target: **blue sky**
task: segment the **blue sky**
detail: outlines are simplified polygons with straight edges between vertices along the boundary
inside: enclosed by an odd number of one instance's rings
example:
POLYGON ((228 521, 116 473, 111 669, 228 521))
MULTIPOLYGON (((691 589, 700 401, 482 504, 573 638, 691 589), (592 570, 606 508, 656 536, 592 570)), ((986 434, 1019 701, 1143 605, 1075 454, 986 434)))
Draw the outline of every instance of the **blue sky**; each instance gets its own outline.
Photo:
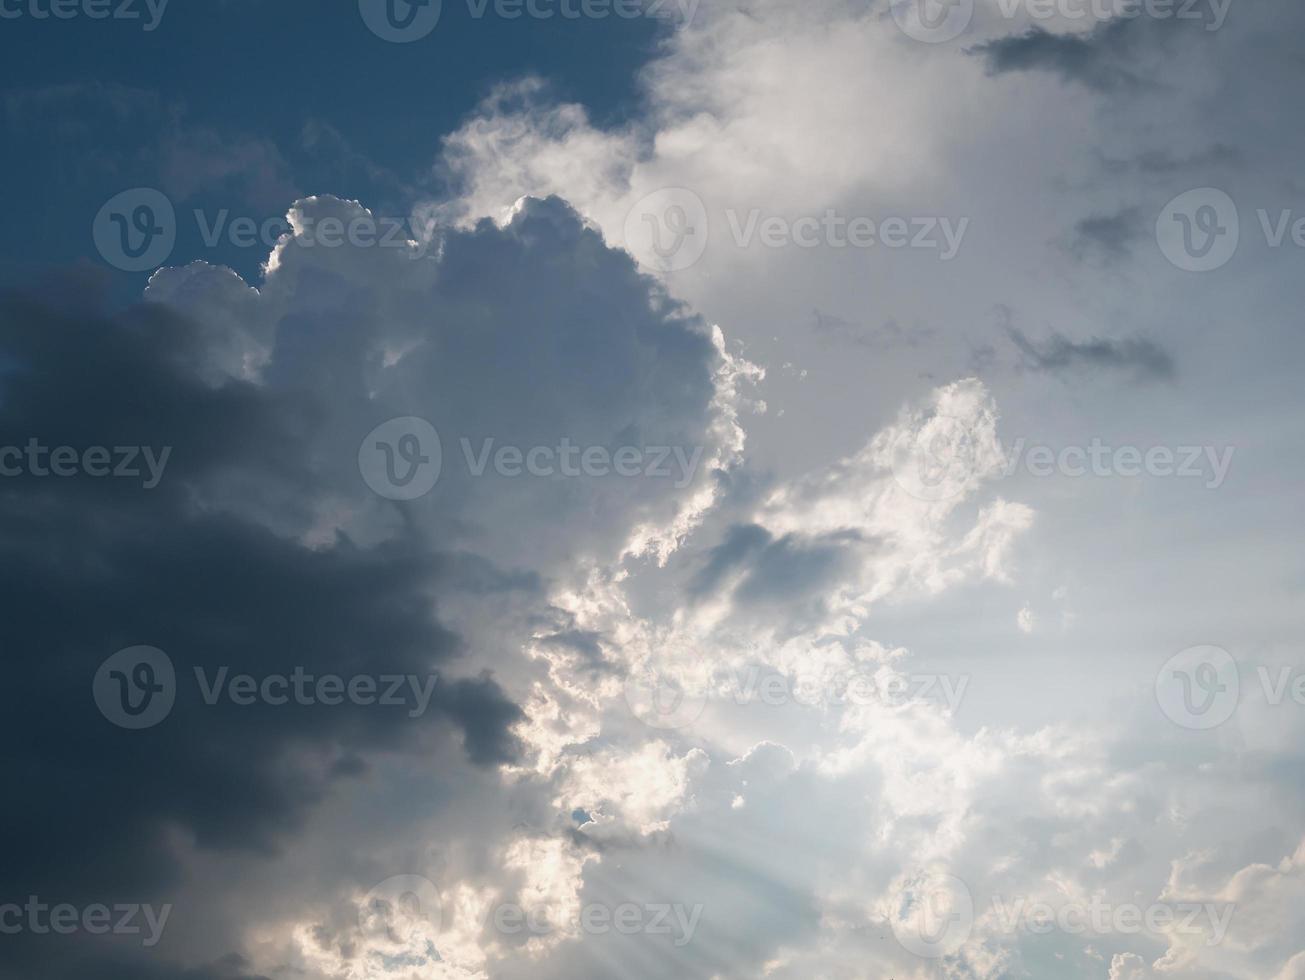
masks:
MULTIPOLYGON (((47 104, 16 126, 12 107, 6 114, 7 144, 23 152, 7 154, 6 173, 35 192, 23 195, 0 243, 7 268, 26 274, 42 265, 93 257, 94 251, 85 232, 85 213, 119 190, 158 183, 157 142, 169 127, 211 131, 219 141, 265 141, 285 163, 277 179, 304 194, 324 192, 370 201, 375 207, 406 215, 410 192, 438 187, 432 168, 442 136, 455 129, 491 89, 506 79, 533 75, 547 80, 561 98, 583 102, 598 120, 618 123, 638 108, 637 74, 666 32, 655 18, 509 19, 475 15, 466 3, 446 3, 435 31, 415 44, 391 44, 369 33, 355 5, 251 0, 199 3, 166 4, 158 28, 147 32, 148 9, 141 3, 139 20, 35 19, 29 16, 6 21, 0 82, 9 99, 72 86, 101 93, 98 99, 82 95, 47 104), (305 126, 322 126, 337 134, 312 154, 304 146, 305 126), (376 179, 365 164, 385 169, 402 186, 376 179), (122 109, 116 115, 104 103, 116 94, 122 109)), ((285 208, 267 199, 232 197, 229 187, 199 186, 191 207, 230 208, 262 218, 285 208)), ((258 262, 238 252, 219 252, 215 258, 251 275, 258 262)))

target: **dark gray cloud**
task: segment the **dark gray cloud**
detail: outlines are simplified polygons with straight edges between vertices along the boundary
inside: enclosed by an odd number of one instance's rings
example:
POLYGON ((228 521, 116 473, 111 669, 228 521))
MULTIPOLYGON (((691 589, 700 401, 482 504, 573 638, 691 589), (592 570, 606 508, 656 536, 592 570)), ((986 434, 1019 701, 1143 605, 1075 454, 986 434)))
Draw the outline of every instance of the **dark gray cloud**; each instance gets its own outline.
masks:
POLYGON ((1068 81, 1082 84, 1093 89, 1108 91, 1137 86, 1141 80, 1127 61, 1138 21, 1116 20, 1103 24, 1088 35, 1057 34, 1035 26, 1024 34, 1005 37, 976 46, 975 52, 984 57, 988 68, 994 74, 1031 71, 1052 71, 1068 81))
POLYGON ((1003 37, 976 46, 970 51, 983 57, 990 73, 1048 71, 1069 82, 1102 92, 1134 91, 1145 85, 1161 91, 1172 77, 1163 61, 1156 60, 1170 54, 1177 40, 1203 39, 1211 43, 1229 12, 1226 4, 1189 5, 1169 16, 1152 16, 1139 9, 1134 14, 1100 21, 1092 30, 1081 33, 1056 33, 1034 25, 1022 34, 1003 37))
POLYGON ((1155 342, 1144 338, 1105 339, 1098 337, 1079 342, 1056 333, 1042 342, 1033 341, 1017 328, 1009 327, 1008 334, 1023 356, 1023 364, 1035 370, 1059 374, 1079 372, 1105 371, 1127 373, 1141 380, 1162 380, 1174 377, 1175 367, 1172 356, 1155 342))
MULTIPOLYGON (((159 486, 146 491, 139 480, 23 473, 0 480, 0 582, 8 650, 0 756, 22 805, 5 807, 0 834, 15 843, 0 874, 0 895, 64 902, 166 901, 178 875, 167 834, 180 832, 202 849, 273 852, 316 803, 365 769, 369 752, 415 750, 431 738, 459 737, 473 763, 492 766, 515 755, 508 727, 522 716, 489 676, 438 683, 428 711, 415 717, 397 706, 204 703, 193 671, 291 675, 297 666, 314 675, 432 674, 463 652, 460 638, 439 624, 432 601, 450 570, 443 557, 399 540, 364 549, 340 535, 330 546, 310 548, 234 512, 213 509, 207 502, 217 479, 259 478, 292 486, 308 478, 304 436, 325 417, 315 396, 303 391, 288 395, 234 380, 214 388, 199 377, 205 357, 196 328, 165 309, 148 305, 115 317, 62 313, 30 299, 8 298, 0 309, 0 445, 174 447, 159 486), (133 732, 113 726, 98 710, 90 686, 98 665, 117 650, 140 643, 164 649, 177 669, 177 701, 170 715, 154 728, 133 732)), ((10 964, 40 958, 43 976, 66 975, 50 958, 49 936, 5 937, 10 964)))
POLYGON ((1112 214, 1090 216, 1076 223, 1070 248, 1073 253, 1083 259, 1101 259, 1113 261, 1126 257, 1131 253, 1133 245, 1147 236, 1146 221, 1140 208, 1128 207, 1112 214))
MULTIPOLYGON (((0 872, 0 903, 34 895, 49 903, 177 902, 165 941, 151 951, 32 935, 8 936, 0 977, 184 977, 188 980, 253 980, 245 963, 231 959, 187 973, 174 964, 209 962, 185 938, 205 929, 204 915, 241 902, 223 889, 194 905, 194 860, 186 852, 268 868, 308 837, 319 813, 365 785, 389 793, 392 767, 435 758, 461 764, 463 785, 521 757, 513 727, 525 717, 510 695, 520 647, 460 619, 457 633, 441 620, 452 603, 539 618, 547 581, 571 554, 620 546, 634 521, 674 516, 677 494, 668 479, 559 481, 471 478, 461 466, 458 432, 527 447, 567 436, 580 445, 707 445, 716 350, 702 326, 558 200, 526 202, 505 229, 490 223, 447 234, 438 257, 423 262, 396 250, 286 250, 278 272, 255 293, 229 271, 199 264, 157 275, 144 303, 114 315, 101 311, 93 279, 70 278, 44 292, 5 296, 0 307, 0 445, 173 447, 157 487, 134 480, 21 472, 0 479, 0 599, 10 641, 0 756, 26 804, 5 809, 0 834, 24 844, 0 872), (403 706, 205 703, 195 670, 210 678, 223 668, 231 675, 438 675, 428 709, 414 716, 403 706), (367 491, 356 462, 362 436, 388 418, 412 412, 438 419, 447 437, 445 478, 428 498, 399 505, 367 491), (104 718, 91 691, 97 668, 114 652, 138 644, 163 649, 177 672, 176 704, 157 726, 130 732, 104 718), (540 527, 557 539, 555 559, 529 542, 540 527)), ((571 653, 582 671, 610 672, 600 636, 558 617, 546 644, 571 653)), ((334 869, 343 908, 371 870, 334 869)), ((230 922, 213 929, 212 950, 240 949, 230 922)), ((372 828, 350 825, 348 847, 370 838, 372 828)), ((326 210, 357 207, 319 198, 307 206, 326 210)), ((299 896, 306 886, 291 876, 284 890, 299 896)))
POLYGON ((706 552, 685 588, 690 598, 697 600, 727 593, 736 611, 752 620, 771 622, 783 632, 793 629, 796 624, 814 622, 826 613, 825 592, 845 579, 869 543, 858 531, 851 530, 815 535, 789 533, 777 537, 760 524, 747 523, 728 527, 721 542, 706 552))
POLYGON ((688 591, 691 596, 702 597, 713 592, 725 576, 771 544, 772 536, 766 529, 756 524, 741 524, 732 526, 726 531, 724 539, 707 553, 705 562, 691 581, 688 591))
MULTIPOLYGON (((235 954, 224 957, 212 964, 190 968, 161 963, 146 957, 120 957, 84 951, 56 960, 43 961, 40 975, 51 980, 73 980, 90 977, 96 980, 272 980, 264 975, 254 973, 245 959, 235 954)), ((0 964, 0 978, 17 980, 28 974, 10 972, 0 964)))
POLYGON ((799 601, 816 598, 825 587, 839 580, 852 563, 848 548, 859 540, 853 532, 842 534, 811 537, 789 534, 774 541, 761 551, 734 593, 736 601, 749 605, 799 601))
POLYGON ((607 656, 603 649, 601 634, 595 631, 572 629, 568 629, 557 633, 547 635, 538 640, 541 646, 566 653, 574 659, 575 668, 592 678, 601 675, 618 673, 618 668, 607 656))

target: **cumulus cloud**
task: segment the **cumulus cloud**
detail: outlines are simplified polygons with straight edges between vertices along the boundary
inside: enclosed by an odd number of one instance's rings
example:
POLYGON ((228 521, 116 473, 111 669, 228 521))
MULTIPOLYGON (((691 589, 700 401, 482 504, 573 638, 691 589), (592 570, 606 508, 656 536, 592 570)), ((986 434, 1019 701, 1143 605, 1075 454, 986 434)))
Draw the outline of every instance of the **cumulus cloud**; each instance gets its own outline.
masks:
MULTIPOLYGON (((5 445, 145 447, 165 460, 152 488, 88 474, 57 480, 35 466, 4 485, 7 594, 15 603, 11 625, 33 689, 48 693, 13 706, 5 723, 41 747, 11 761, 34 795, 47 803, 76 792, 79 804, 9 812, 6 833, 34 844, 5 874, 12 889, 85 898, 113 889, 171 891, 211 854, 272 857, 340 792, 400 761, 433 754, 452 766, 492 769, 519 758, 522 709, 494 676, 493 633, 475 634, 475 605, 540 610, 540 576, 565 576, 599 555, 613 560, 643 525, 672 528, 711 496, 712 472, 738 439, 717 386, 725 359, 709 332, 557 201, 524 202, 510 225, 451 234, 425 259, 414 242, 396 250, 318 249, 291 235, 279 245, 265 280, 254 290, 229 271, 200 264, 155 275, 143 305, 113 316, 69 315, 35 298, 9 298, 3 320, 5 445), (585 474, 566 482, 459 471, 459 434, 518 446, 699 447, 694 472, 637 478, 585 474), (433 678, 421 713, 354 705, 207 704, 191 676, 294 674, 350 676, 366 673, 433 678), (409 506, 382 499, 365 484, 357 458, 366 431, 389 417, 418 413, 438 421, 449 444, 440 491, 409 506), (119 648, 145 643, 165 651, 179 680, 173 714, 145 734, 114 729, 87 696, 98 664, 119 648), (64 845, 95 838, 102 858, 87 862, 64 845)), ((295 205, 294 222, 365 215, 357 205, 317 198, 295 205)), ((173 922, 173 930, 196 929, 204 907, 227 900, 219 890, 173 922)), ((47 962, 48 976, 85 975, 85 963, 47 962)), ((248 924, 232 924, 231 944, 251 942, 248 924)))

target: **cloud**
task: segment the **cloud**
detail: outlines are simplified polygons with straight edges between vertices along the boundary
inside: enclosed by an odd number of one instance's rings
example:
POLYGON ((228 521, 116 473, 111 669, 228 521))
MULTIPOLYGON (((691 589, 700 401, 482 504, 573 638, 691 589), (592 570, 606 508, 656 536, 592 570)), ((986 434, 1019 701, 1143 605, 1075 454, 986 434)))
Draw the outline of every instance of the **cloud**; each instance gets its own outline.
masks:
MULTIPOLYGON (((215 483, 252 474, 291 487, 309 472, 296 429, 318 417, 311 403, 237 382, 210 389, 193 370, 203 355, 190 325, 165 310, 140 307, 117 320, 62 318, 30 303, 9 302, 0 316, 0 348, 11 367, 4 380, 3 444, 22 446, 35 437, 47 446, 172 446, 170 464, 155 490, 82 474, 69 479, 26 477, 4 482, 3 547, 10 630, 29 694, 6 710, 6 745, 28 747, 6 763, 41 805, 6 810, 4 834, 29 843, 5 868, 5 894, 59 894, 64 902, 170 893, 179 870, 168 835, 182 833, 202 850, 271 852, 336 785, 366 769, 353 763, 377 751, 414 750, 425 740, 458 731, 473 762, 489 766, 513 757, 509 727, 521 714, 491 679, 443 679, 424 718, 374 707, 204 705, 192 671, 291 675, 298 666, 314 676, 438 673, 458 652, 458 638, 440 625, 428 598, 442 577, 435 557, 398 543, 362 550, 344 539, 313 549, 212 503, 215 483), (115 728, 96 709, 89 686, 99 664, 117 649, 143 643, 164 649, 177 673, 177 705, 160 727, 144 735, 115 728), (88 860, 71 842, 97 840, 94 858, 88 860)), ((43 953, 23 937, 6 944, 18 961, 43 953)))
POLYGON ((503 566, 547 573, 586 556, 615 554, 630 543, 633 528, 673 526, 712 496, 713 472, 737 439, 728 404, 713 402, 735 368, 705 324, 638 271, 627 256, 611 248, 561 200, 522 200, 503 228, 486 221, 465 230, 446 230, 438 241, 369 248, 315 248, 309 229, 331 219, 345 223, 365 219, 367 212, 355 203, 317 197, 299 202, 289 215, 298 232, 282 240, 269 260, 267 281, 253 297, 224 270, 199 265, 192 273, 157 275, 146 297, 184 311, 213 332, 238 312, 245 345, 229 362, 247 364, 276 388, 330 388, 333 421, 317 451, 330 468, 316 474, 335 496, 316 495, 320 513, 292 518, 315 521, 314 534, 344 529, 367 538, 392 534, 407 521, 503 566), (444 462, 429 501, 404 513, 368 491, 357 478, 357 446, 371 428, 391 417, 427 418, 440 436, 444 462), (593 448, 613 456, 621 449, 635 450, 646 477, 619 476, 610 463, 573 478, 537 478, 524 473, 525 455, 538 446, 535 462, 554 470, 579 466, 580 452, 593 448), (573 526, 565 518, 580 508, 591 515, 583 526, 573 526), (503 451, 524 457, 506 469, 495 462, 503 451))
POLYGON ((1144 338, 1127 338, 1116 340, 1096 338, 1085 341, 1075 341, 1056 333, 1040 344, 1030 339, 1017 328, 1011 327, 1008 334, 1023 356, 1025 364, 1038 371, 1060 374, 1072 374, 1082 372, 1122 372, 1141 380, 1169 380, 1175 375, 1175 365, 1170 354, 1154 342, 1144 338))
MULTIPOLYGON (((193 937, 208 916, 220 920, 201 943, 218 959, 251 943, 255 922, 227 905, 238 900, 207 866, 212 854, 245 866, 249 882, 308 846, 337 853, 316 863, 318 901, 365 893, 376 869, 339 866, 339 855, 388 844, 352 818, 335 828, 318 823, 343 794, 401 791, 429 759, 460 773, 467 807, 476 781, 520 760, 528 672, 500 646, 515 617, 543 613, 541 582, 620 555, 639 529, 650 542, 712 498, 711 468, 734 451, 728 363, 709 331, 557 201, 526 201, 508 226, 449 233, 426 259, 415 242, 390 251, 284 240, 257 291, 229 271, 197 264, 156 274, 143 303, 119 314, 91 313, 89 303, 50 305, 37 296, 9 296, 0 314, 3 445, 170 447, 156 487, 85 474, 56 479, 32 469, 0 486, 8 624, 28 693, 5 712, 6 761, 38 806, 8 808, 3 833, 29 846, 5 867, 3 892, 85 902, 130 896, 177 902, 170 933, 193 937), (518 446, 702 446, 702 470, 673 478, 582 475, 569 481, 470 473, 460 447, 459 436, 518 446), (234 675, 437 675, 425 713, 363 705, 204 703, 204 686, 224 670, 234 675), (432 498, 403 506, 377 497, 360 478, 358 455, 363 436, 380 421, 414 412, 438 420, 447 440, 444 474, 432 498), (117 650, 140 643, 163 649, 176 669, 177 695, 170 716, 143 733, 114 728, 89 696, 98 665, 117 650), (72 843, 95 840, 94 858, 72 843)), ((117 976, 114 955, 92 971, 74 954, 61 961, 29 934, 6 944, 16 969, 40 959, 46 976, 117 976)), ((295 205, 295 222, 366 214, 357 205, 320 198, 295 205)), ((258 903, 306 901, 306 881, 266 879, 258 903)), ((172 939, 154 953, 181 965, 197 961, 194 939, 172 939)), ((123 950, 122 968, 144 976, 140 956, 123 950)), ((483 821, 477 851, 501 847, 483 821)), ((263 975, 238 963, 212 976, 263 975)), ((595 642, 581 631, 564 635, 592 654, 595 642)))
POLYGON ((1047 71, 1060 75, 1065 81, 1078 83, 1093 89, 1107 92, 1139 88, 1143 80, 1129 65, 1128 54, 1133 47, 1140 20, 1120 19, 1102 22, 1091 32, 1085 35, 1054 33, 1036 25, 1023 34, 998 38, 976 46, 975 52, 984 58, 988 68, 994 74, 1035 71, 1047 71))
POLYGON ((1121 259, 1129 255, 1137 242, 1144 240, 1147 232, 1141 210, 1135 207, 1130 207, 1109 215, 1090 216, 1079 221, 1075 226, 1071 250, 1081 258, 1098 257, 1110 261, 1121 259))

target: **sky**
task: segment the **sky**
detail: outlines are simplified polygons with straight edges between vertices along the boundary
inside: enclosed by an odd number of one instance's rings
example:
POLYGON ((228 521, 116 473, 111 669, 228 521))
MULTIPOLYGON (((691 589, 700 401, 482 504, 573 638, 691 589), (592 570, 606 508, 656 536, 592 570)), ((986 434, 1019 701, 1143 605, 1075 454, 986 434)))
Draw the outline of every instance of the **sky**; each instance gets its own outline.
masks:
POLYGON ((1299 513, 1305 240, 1299 5, 1277 0, 109 0, 0 0, 0 187, 0 579, 6 636, 0 743, 8 804, 0 817, 0 980, 734 980, 1305 980, 1305 665, 1299 513))

